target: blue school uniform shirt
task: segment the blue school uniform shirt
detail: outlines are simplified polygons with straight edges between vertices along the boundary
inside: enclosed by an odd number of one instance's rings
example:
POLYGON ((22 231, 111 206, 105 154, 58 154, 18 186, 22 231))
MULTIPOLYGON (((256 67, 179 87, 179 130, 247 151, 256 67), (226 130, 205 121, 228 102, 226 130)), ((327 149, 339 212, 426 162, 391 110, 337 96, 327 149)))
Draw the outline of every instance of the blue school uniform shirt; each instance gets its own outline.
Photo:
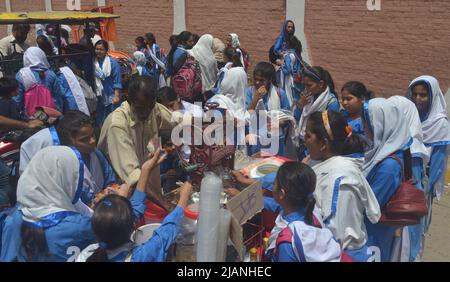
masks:
POLYGON ((364 130, 364 129, 361 117, 358 118, 353 120, 352 120, 348 118, 347 120, 348 124, 352 127, 352 130, 353 134, 357 134, 363 136, 365 135, 364 130))
MULTIPOLYGON (((39 75, 39 72, 35 71, 32 71, 37 82, 43 84, 50 91, 53 98, 54 103, 58 111, 62 111, 64 106, 64 101, 63 96, 61 92, 61 88, 60 83, 56 75, 53 71, 49 70, 45 72, 45 79, 42 81, 39 75)), ((19 94, 13 98, 18 105, 20 111, 24 111, 24 100, 25 88, 22 77, 19 71, 16 75, 16 79, 19 83, 19 94)))
MULTIPOLYGON (((178 205, 164 220, 159 228, 155 230, 151 238, 147 242, 142 245, 137 246, 132 249, 131 262, 164 262, 166 259, 168 249, 176 240, 179 230, 179 224, 184 215, 184 209, 178 205)), ((115 262, 124 262, 129 254, 129 251, 124 251, 109 260, 115 262)))
MULTIPOLYGON (((91 218, 75 212, 64 212, 66 213, 57 224, 51 227, 44 229, 46 239, 48 247, 48 255, 40 255, 32 260, 34 261, 47 262, 57 262, 74 261, 82 250, 95 241, 95 237, 91 227, 91 218)), ((24 222, 20 210, 16 209, 11 215, 6 218, 3 228, 2 237, 2 245, 0 261, 16 261, 23 262, 27 261, 26 257, 21 248, 22 243, 20 233, 22 223, 24 222)), ((146 193, 135 190, 130 201, 136 218, 140 218, 144 214, 146 193)))
MULTIPOLYGON (((102 173, 103 183, 96 183, 100 189, 102 189, 112 184, 117 182, 116 176, 110 164, 104 155, 100 150, 96 149, 93 154, 89 155, 87 159, 83 158, 85 164, 95 179, 97 179, 94 174, 96 172, 92 170, 91 163, 91 157, 92 155, 97 158, 102 170, 99 172, 102 173)), ((81 197, 82 202, 89 206, 95 198, 95 193, 88 187, 84 187, 82 192, 81 197)))
POLYGON ((57 77, 59 84, 61 88, 61 92, 63 99, 63 111, 70 110, 79 110, 78 106, 76 102, 75 98, 65 77, 61 72, 57 77))
POLYGON ((168 65, 167 68, 167 75, 170 76, 174 75, 179 70, 186 60, 187 56, 187 51, 186 51, 184 46, 180 44, 174 52, 173 55, 172 65, 168 65))
MULTIPOLYGON (((103 91, 102 95, 100 99, 104 106, 108 106, 112 104, 112 100, 114 96, 114 90, 117 89, 122 89, 122 81, 120 67, 118 63, 113 58, 109 57, 105 57, 105 59, 109 58, 111 62, 111 72, 110 76, 106 77, 104 81, 102 79, 103 91)), ((103 65, 103 62, 99 62, 100 66, 101 69, 103 65)))
POLYGON ((439 180, 445 172, 445 162, 448 156, 447 155, 447 144, 443 144, 445 145, 437 145, 433 146, 433 148, 430 159, 429 166, 429 182, 430 192, 432 192, 435 197, 435 193, 434 186, 439 180))
MULTIPOLYGON (((380 207, 383 208, 393 195, 394 195, 402 181, 402 172, 399 163, 394 159, 390 158, 386 158, 375 166, 370 172, 367 177, 367 180, 371 187, 376 197, 380 207)), ((392 248, 394 240, 395 232, 396 228, 380 224, 372 224, 366 217, 365 222, 368 234, 368 240, 367 244, 370 255, 369 261, 390 261, 392 248)), ((396 152, 396 156, 403 162, 403 151, 396 152)))

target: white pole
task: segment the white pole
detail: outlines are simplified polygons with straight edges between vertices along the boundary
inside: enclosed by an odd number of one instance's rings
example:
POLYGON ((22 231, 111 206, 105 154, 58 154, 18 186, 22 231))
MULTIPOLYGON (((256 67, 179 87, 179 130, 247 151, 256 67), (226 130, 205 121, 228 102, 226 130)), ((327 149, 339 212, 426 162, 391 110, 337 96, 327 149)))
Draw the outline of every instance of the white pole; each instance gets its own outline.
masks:
MULTIPOLYGON (((5 0, 5 5, 7 13, 8 12, 12 12, 11 5, 11 0, 5 0)), ((7 33, 10 34, 12 33, 12 25, 8 25, 7 28, 7 33)))
POLYGON ((304 27, 305 25, 305 15, 306 7, 305 9, 306 0, 286 0, 286 19, 292 20, 296 26, 295 36, 302 42, 303 52, 302 58, 308 63, 312 65, 312 59, 310 56, 307 40, 304 27))
POLYGON ((52 0, 45 0, 45 8, 47 12, 51 12, 52 10, 52 0))
POLYGON ((186 30, 186 26, 185 7, 185 0, 173 0, 173 34, 178 34, 183 31, 186 30))

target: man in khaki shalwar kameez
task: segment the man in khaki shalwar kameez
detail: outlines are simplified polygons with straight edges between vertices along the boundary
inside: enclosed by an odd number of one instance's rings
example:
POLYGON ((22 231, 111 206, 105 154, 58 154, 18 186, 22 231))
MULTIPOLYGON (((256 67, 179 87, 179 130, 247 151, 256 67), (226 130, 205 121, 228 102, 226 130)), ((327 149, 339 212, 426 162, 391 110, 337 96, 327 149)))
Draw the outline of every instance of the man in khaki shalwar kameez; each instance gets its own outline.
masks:
MULTIPOLYGON (((129 82, 128 101, 123 102, 121 106, 108 116, 103 125, 98 144, 99 149, 103 151, 108 156, 115 171, 124 182, 132 186, 137 183, 141 172, 141 165, 148 159, 149 153, 153 153, 156 148, 151 144, 153 140, 158 140, 160 130, 171 130, 177 124, 171 121, 172 114, 167 108, 156 102, 156 86, 152 79, 148 77, 138 77, 129 82)), ((162 200, 162 195, 159 168, 152 171, 146 190, 147 195, 168 210, 170 206, 162 200)))

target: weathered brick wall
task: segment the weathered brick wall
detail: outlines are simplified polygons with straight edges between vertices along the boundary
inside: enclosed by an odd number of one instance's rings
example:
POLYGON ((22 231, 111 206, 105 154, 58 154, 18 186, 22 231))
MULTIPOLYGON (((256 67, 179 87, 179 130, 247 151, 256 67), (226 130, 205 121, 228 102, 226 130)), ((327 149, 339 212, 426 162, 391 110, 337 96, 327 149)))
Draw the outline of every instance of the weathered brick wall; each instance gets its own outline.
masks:
POLYGON ((338 87, 342 86, 347 80, 361 80, 380 96, 403 95, 412 79, 423 74, 431 74, 439 79, 444 94, 450 85, 450 20, 448 16, 450 12, 450 1, 444 0, 383 0, 381 11, 368 12, 364 0, 308 0, 306 10, 306 21, 305 25, 309 47, 314 64, 323 66, 330 71, 338 87))
POLYGON ((120 19, 116 20, 117 28, 119 39, 115 44, 116 49, 130 53, 131 53, 134 46, 134 41, 137 36, 143 36, 145 33, 150 32, 154 33, 157 41, 166 51, 169 46, 168 39, 172 33, 173 27, 173 6, 171 0, 134 0, 132 1, 107 1, 107 5, 114 4, 114 13, 121 15, 120 19), (116 7, 115 3, 119 3, 122 2, 122 5, 116 7))
POLYGON ((244 0, 240 1, 234 0, 188 0, 186 3, 186 20, 187 30, 198 34, 209 33, 225 42, 226 38, 229 33, 238 33, 242 48, 248 51, 251 57, 253 67, 258 61, 268 61, 268 51, 270 47, 275 41, 280 31, 285 18, 285 13, 286 1, 262 1, 244 0))
MULTIPOLYGON (((409 82, 415 77, 425 73, 436 76, 440 81, 442 90, 446 92, 450 85, 450 17, 450 0, 382 0, 382 10, 370 12, 366 6, 366 0, 307 0, 305 26, 311 57, 315 65, 320 65, 330 70, 338 89, 348 80, 361 80, 380 96, 404 94, 409 82)), ((239 34, 243 48, 250 53, 253 63, 267 59, 267 51, 278 35, 285 17, 286 0, 186 0, 186 21, 187 29, 198 34, 210 33, 224 41, 230 31, 239 34)), ((130 53, 136 36, 153 31, 160 46, 169 51, 168 39, 173 29, 173 11, 172 0, 107 0, 106 5, 115 5, 115 12, 121 16, 117 21, 119 40, 114 44, 117 49, 130 53)), ((12 11, 28 11, 45 10, 44 0, 12 0, 12 11)), ((53 0, 53 10, 66 10, 66 0, 53 0)), ((98 5, 96 0, 82 0, 82 7, 98 5)), ((6 26, 0 26, 0 36, 6 35, 6 26)), ((0 0, 0 11, 5 11, 4 0, 0 0)))
MULTIPOLYGON (((7 26, 5 25, 0 25, 0 37, 3 38, 3 36, 7 34, 7 26)), ((0 1, 0 12, 2 12, 6 11, 5 1, 0 1)))

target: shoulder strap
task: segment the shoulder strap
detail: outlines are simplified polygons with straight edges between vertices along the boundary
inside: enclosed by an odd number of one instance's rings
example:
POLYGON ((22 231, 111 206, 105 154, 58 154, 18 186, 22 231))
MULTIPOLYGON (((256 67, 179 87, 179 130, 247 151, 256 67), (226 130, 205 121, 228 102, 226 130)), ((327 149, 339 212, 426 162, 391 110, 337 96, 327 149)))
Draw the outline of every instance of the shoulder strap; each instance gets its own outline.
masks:
POLYGON ((404 167, 402 161, 394 154, 392 154, 387 157, 384 159, 391 158, 397 161, 400 166, 401 169, 402 181, 405 181, 405 172, 404 167))

